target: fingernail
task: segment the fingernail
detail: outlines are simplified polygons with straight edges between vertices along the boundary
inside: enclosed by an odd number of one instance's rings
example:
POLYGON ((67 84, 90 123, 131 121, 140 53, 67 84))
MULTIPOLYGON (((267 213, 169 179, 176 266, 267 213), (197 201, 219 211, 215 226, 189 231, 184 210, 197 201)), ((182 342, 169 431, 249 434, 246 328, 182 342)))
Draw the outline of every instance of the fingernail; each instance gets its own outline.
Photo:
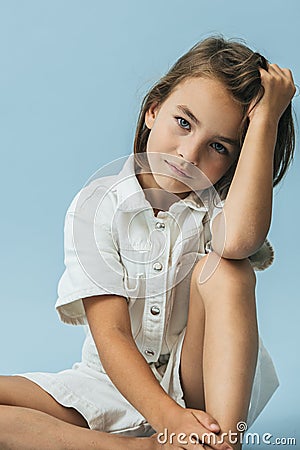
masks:
POLYGON ((219 426, 217 424, 213 423, 210 425, 210 428, 214 431, 219 431, 219 426))

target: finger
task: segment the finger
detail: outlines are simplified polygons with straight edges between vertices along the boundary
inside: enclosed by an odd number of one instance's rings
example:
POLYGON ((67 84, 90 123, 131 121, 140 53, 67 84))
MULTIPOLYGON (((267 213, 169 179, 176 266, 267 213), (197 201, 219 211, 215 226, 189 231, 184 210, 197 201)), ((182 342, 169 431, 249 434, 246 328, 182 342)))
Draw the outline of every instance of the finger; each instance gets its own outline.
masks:
POLYGON ((219 436, 216 435, 210 432, 211 433, 205 433, 201 435, 200 434, 202 444, 210 449, 219 450, 233 450, 231 445, 224 441, 224 437, 223 434, 219 436))
POLYGON ((284 74, 284 73, 280 67, 276 64, 270 64, 269 68, 269 72, 270 74, 279 75, 281 78, 284 74))
POLYGON ((274 63, 270 64, 269 63, 269 68, 278 72, 279 73, 281 73, 282 69, 278 64, 274 63))
POLYGON ((280 68, 278 65, 274 64, 271 70, 271 73, 273 70, 274 75, 278 76, 279 75, 281 80, 283 80, 288 83, 287 87, 289 86, 293 92, 293 95, 291 96, 294 96, 296 92, 296 89, 293 78, 292 73, 289 68, 280 68))
POLYGON ((186 450, 205 450, 205 446, 200 443, 194 442, 192 443, 190 443, 186 448, 186 450))
MULTIPOLYGON (((203 432, 205 433, 200 433, 197 438, 196 440, 196 436, 193 440, 193 449, 198 448, 198 445, 202 445, 202 447, 207 448, 211 450, 213 449, 216 450, 233 450, 231 445, 224 441, 223 436, 218 436, 210 432, 211 433, 203 432)), ((189 446, 186 447, 189 448, 189 446)))
POLYGON ((201 410, 190 410, 192 414, 201 426, 206 427, 201 430, 201 435, 199 432, 200 442, 208 444, 212 448, 218 450, 232 450, 232 447, 222 439, 222 436, 216 436, 220 431, 220 426, 216 420, 212 416, 206 412, 201 410))
POLYGON ((261 77, 266 76, 264 75, 268 76, 269 74, 269 70, 267 66, 267 69, 266 69, 262 67, 258 67, 259 72, 261 77))
POLYGON ((273 64, 270 68, 270 73, 273 73, 274 75, 278 75, 282 78, 288 79, 290 81, 294 84, 292 73, 289 68, 280 68, 277 64, 273 64))
POLYGON ((194 440, 190 440, 189 442, 185 447, 184 445, 184 450, 204 450, 205 448, 204 444, 202 443, 200 439, 198 440, 192 439, 194 440))
POLYGON ((267 79, 271 78, 274 72, 273 73, 271 69, 271 73, 268 69, 268 71, 263 68, 259 67, 258 69, 260 73, 261 80, 267 79))
POLYGON ((293 75, 291 70, 287 68, 283 68, 282 70, 285 75, 293 82, 294 82, 293 75))
POLYGON ((220 431, 220 426, 216 420, 209 414, 201 410, 192 410, 191 412, 193 416, 194 416, 196 420, 209 430, 214 432, 217 433, 220 431))
MULTIPOLYGON (((202 444, 200 439, 197 440, 193 439, 185 439, 184 441, 176 442, 176 440, 174 440, 171 445, 166 447, 171 450, 171 448, 175 450, 176 447, 176 449, 178 448, 184 450, 204 450, 204 444, 202 444), (180 445, 179 447, 175 446, 174 448, 174 444, 176 445, 176 443, 180 445)), ((162 450, 164 450, 163 447, 162 450)))
MULTIPOLYGON (((192 413, 197 420, 200 425, 199 429, 198 434, 193 434, 193 440, 194 440, 198 443, 208 444, 211 449, 220 450, 232 450, 232 447, 223 440, 223 436, 218 436, 218 431, 216 435, 216 433, 204 426, 203 425, 192 412, 192 413)), ((209 419, 211 424, 212 417, 205 413, 204 412, 205 416, 210 416, 204 418, 204 421, 208 419, 209 419)), ((212 423, 215 424, 215 421, 212 423)), ((200 411, 198 412, 202 412, 204 411, 200 411)))
POLYGON ((264 69, 259 68, 261 77, 261 82, 264 87, 266 87, 268 83, 274 81, 272 80, 283 81, 284 83, 288 83, 292 87, 294 91, 293 96, 296 92, 296 90, 292 76, 292 75, 289 69, 281 69, 278 65, 272 64, 270 67, 268 72, 264 71, 262 70, 264 69))

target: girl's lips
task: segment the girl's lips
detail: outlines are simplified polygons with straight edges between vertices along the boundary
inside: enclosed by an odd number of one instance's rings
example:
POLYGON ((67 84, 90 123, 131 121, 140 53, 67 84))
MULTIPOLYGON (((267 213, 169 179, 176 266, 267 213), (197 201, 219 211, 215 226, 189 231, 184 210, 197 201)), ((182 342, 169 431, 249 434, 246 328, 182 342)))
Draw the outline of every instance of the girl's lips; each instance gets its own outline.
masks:
POLYGON ((166 160, 163 160, 166 162, 173 172, 174 172, 178 175, 179 175, 183 177, 189 178, 193 178, 190 176, 181 169, 172 163, 171 163, 166 160))

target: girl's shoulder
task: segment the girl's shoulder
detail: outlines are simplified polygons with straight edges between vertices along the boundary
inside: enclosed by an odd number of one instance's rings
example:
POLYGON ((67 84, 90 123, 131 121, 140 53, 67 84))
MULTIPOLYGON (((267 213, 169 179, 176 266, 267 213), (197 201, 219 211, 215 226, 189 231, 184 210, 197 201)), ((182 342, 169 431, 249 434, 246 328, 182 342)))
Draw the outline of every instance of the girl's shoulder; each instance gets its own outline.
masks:
POLYGON ((113 175, 111 176, 103 177, 94 179, 86 185, 79 190, 75 195, 71 201, 67 210, 67 214, 82 211, 82 209, 92 205, 98 204, 98 208, 101 204, 102 207, 110 207, 113 205, 111 203, 113 199, 114 187, 117 176, 113 175))
MULTIPOLYGON (((78 208, 82 208, 88 204, 99 202, 102 208, 111 208, 112 206, 111 202, 113 202, 114 206, 124 200, 124 197, 130 196, 132 192, 137 190, 136 186, 137 182, 134 172, 132 154, 117 161, 118 165, 112 164, 111 170, 114 174, 103 176, 99 176, 99 171, 87 182, 85 186, 78 191, 72 200, 68 208, 68 212, 75 212, 78 208)), ((106 173, 110 170, 105 165, 106 173)))

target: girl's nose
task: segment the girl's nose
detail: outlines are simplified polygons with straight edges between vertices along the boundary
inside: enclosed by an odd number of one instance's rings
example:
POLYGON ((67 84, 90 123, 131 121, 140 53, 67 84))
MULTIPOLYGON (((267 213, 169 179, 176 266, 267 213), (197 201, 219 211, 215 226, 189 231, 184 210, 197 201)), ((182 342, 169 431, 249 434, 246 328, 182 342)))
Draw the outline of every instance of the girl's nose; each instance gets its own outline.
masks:
POLYGON ((185 147, 184 149, 182 148, 178 150, 178 156, 182 158, 186 161, 194 165, 198 165, 199 163, 199 147, 195 148, 191 148, 185 147))

